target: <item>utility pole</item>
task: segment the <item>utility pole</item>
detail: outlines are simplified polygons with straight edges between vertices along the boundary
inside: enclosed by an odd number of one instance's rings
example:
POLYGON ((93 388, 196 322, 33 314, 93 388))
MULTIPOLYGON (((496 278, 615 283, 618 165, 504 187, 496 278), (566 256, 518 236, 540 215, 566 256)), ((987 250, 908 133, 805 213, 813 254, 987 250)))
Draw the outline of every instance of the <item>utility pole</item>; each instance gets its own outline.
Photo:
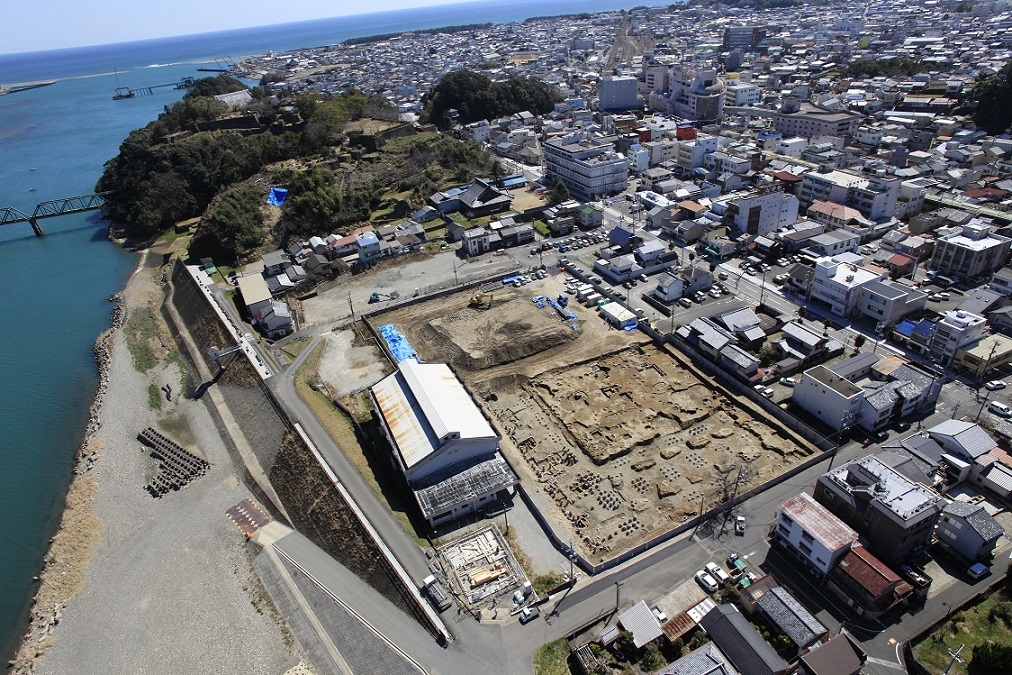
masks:
POLYGON ((951 657, 952 657, 948 665, 942 675, 949 675, 950 672, 953 666, 957 661, 962 664, 965 661, 959 656, 965 645, 964 643, 961 643, 958 649, 954 653, 952 650, 948 650, 951 657))
POLYGON ((620 590, 623 584, 624 586, 624 581, 615 581, 616 595, 616 602, 615 611, 617 612, 620 607, 620 590))

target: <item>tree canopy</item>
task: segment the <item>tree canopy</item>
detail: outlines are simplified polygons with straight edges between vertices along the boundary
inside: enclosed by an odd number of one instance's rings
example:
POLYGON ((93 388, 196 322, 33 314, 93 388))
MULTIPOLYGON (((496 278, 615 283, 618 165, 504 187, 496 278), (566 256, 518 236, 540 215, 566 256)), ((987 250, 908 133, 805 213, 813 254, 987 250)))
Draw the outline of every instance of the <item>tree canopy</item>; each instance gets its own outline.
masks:
POLYGON ((1009 104, 1012 99, 1012 61, 1010 61, 995 75, 978 82, 974 87, 972 95, 977 104, 973 116, 974 121, 977 126, 990 134, 999 134, 1007 130, 1012 124, 1012 108, 1009 104))
POLYGON ((886 77, 901 76, 908 77, 927 70, 923 62, 918 59, 899 57, 887 59, 861 59, 853 62, 846 68, 846 76, 853 78, 888 76, 886 77))
POLYGON ((553 110, 554 104, 560 97, 554 88, 535 78, 519 77, 495 83, 484 74, 467 69, 443 75, 440 81, 424 98, 426 119, 442 128, 447 128, 450 123, 443 114, 448 110, 455 109, 459 112, 458 121, 465 124, 483 119, 493 119, 527 110, 536 114, 543 114, 553 110))

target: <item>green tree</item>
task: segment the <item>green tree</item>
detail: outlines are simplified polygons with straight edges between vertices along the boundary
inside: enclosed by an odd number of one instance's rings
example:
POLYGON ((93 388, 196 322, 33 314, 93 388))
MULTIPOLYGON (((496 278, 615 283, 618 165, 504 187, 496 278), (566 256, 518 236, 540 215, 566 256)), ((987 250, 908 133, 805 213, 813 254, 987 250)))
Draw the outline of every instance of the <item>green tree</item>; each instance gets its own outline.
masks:
POLYGON ((1012 106, 1008 105, 1012 97, 1012 60, 1004 65, 998 73, 979 82, 973 88, 972 96, 976 103, 976 109, 973 114, 973 120, 977 126, 990 134, 999 134, 1007 130, 1012 122, 1012 106))
POLYGON ((858 334, 855 339, 854 344, 854 349, 857 353, 863 347, 866 342, 866 339, 864 335, 858 334))
POLYGON ((559 203, 567 200, 570 196, 569 190, 565 183, 556 177, 549 192, 549 201, 552 203, 559 203))
POLYGON ((189 247, 189 253, 192 258, 211 257, 222 262, 233 264, 242 260, 264 243, 262 201, 261 194, 250 184, 240 184, 232 187, 223 192, 201 222, 189 247))
POLYGON ((223 74, 218 76, 196 79, 184 97, 186 99, 191 99, 201 97, 211 97, 222 94, 230 93, 247 89, 247 86, 237 79, 223 74))

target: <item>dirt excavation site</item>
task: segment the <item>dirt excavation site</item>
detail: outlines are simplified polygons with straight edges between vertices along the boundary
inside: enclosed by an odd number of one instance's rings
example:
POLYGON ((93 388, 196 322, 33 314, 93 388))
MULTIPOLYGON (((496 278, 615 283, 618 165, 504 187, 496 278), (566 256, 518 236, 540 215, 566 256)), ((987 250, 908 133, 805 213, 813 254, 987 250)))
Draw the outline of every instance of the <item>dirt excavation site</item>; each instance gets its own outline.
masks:
POLYGON ((557 296, 562 285, 552 277, 523 287, 497 290, 489 310, 468 306, 473 294, 461 293, 397 310, 374 318, 375 323, 393 323, 407 338, 422 360, 449 362, 505 436, 501 447, 563 541, 569 536, 588 559, 597 564, 682 523, 716 504, 726 492, 731 495, 741 466, 739 493, 785 472, 815 451, 791 440, 669 354, 654 347, 640 331, 624 332, 611 328, 593 311, 570 301, 569 307, 579 318, 566 322, 549 306, 540 309, 531 299, 538 294, 557 296))

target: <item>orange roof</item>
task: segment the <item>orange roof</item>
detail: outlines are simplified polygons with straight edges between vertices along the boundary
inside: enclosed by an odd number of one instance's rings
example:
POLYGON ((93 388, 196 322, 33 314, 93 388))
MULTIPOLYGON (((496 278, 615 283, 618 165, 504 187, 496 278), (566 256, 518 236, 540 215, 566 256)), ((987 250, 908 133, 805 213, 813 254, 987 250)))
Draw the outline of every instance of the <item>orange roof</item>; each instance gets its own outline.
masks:
POLYGON ((901 582, 900 577, 865 548, 859 545, 853 547, 840 561, 838 569, 852 579, 873 597, 878 598, 888 591, 891 586, 901 582))

